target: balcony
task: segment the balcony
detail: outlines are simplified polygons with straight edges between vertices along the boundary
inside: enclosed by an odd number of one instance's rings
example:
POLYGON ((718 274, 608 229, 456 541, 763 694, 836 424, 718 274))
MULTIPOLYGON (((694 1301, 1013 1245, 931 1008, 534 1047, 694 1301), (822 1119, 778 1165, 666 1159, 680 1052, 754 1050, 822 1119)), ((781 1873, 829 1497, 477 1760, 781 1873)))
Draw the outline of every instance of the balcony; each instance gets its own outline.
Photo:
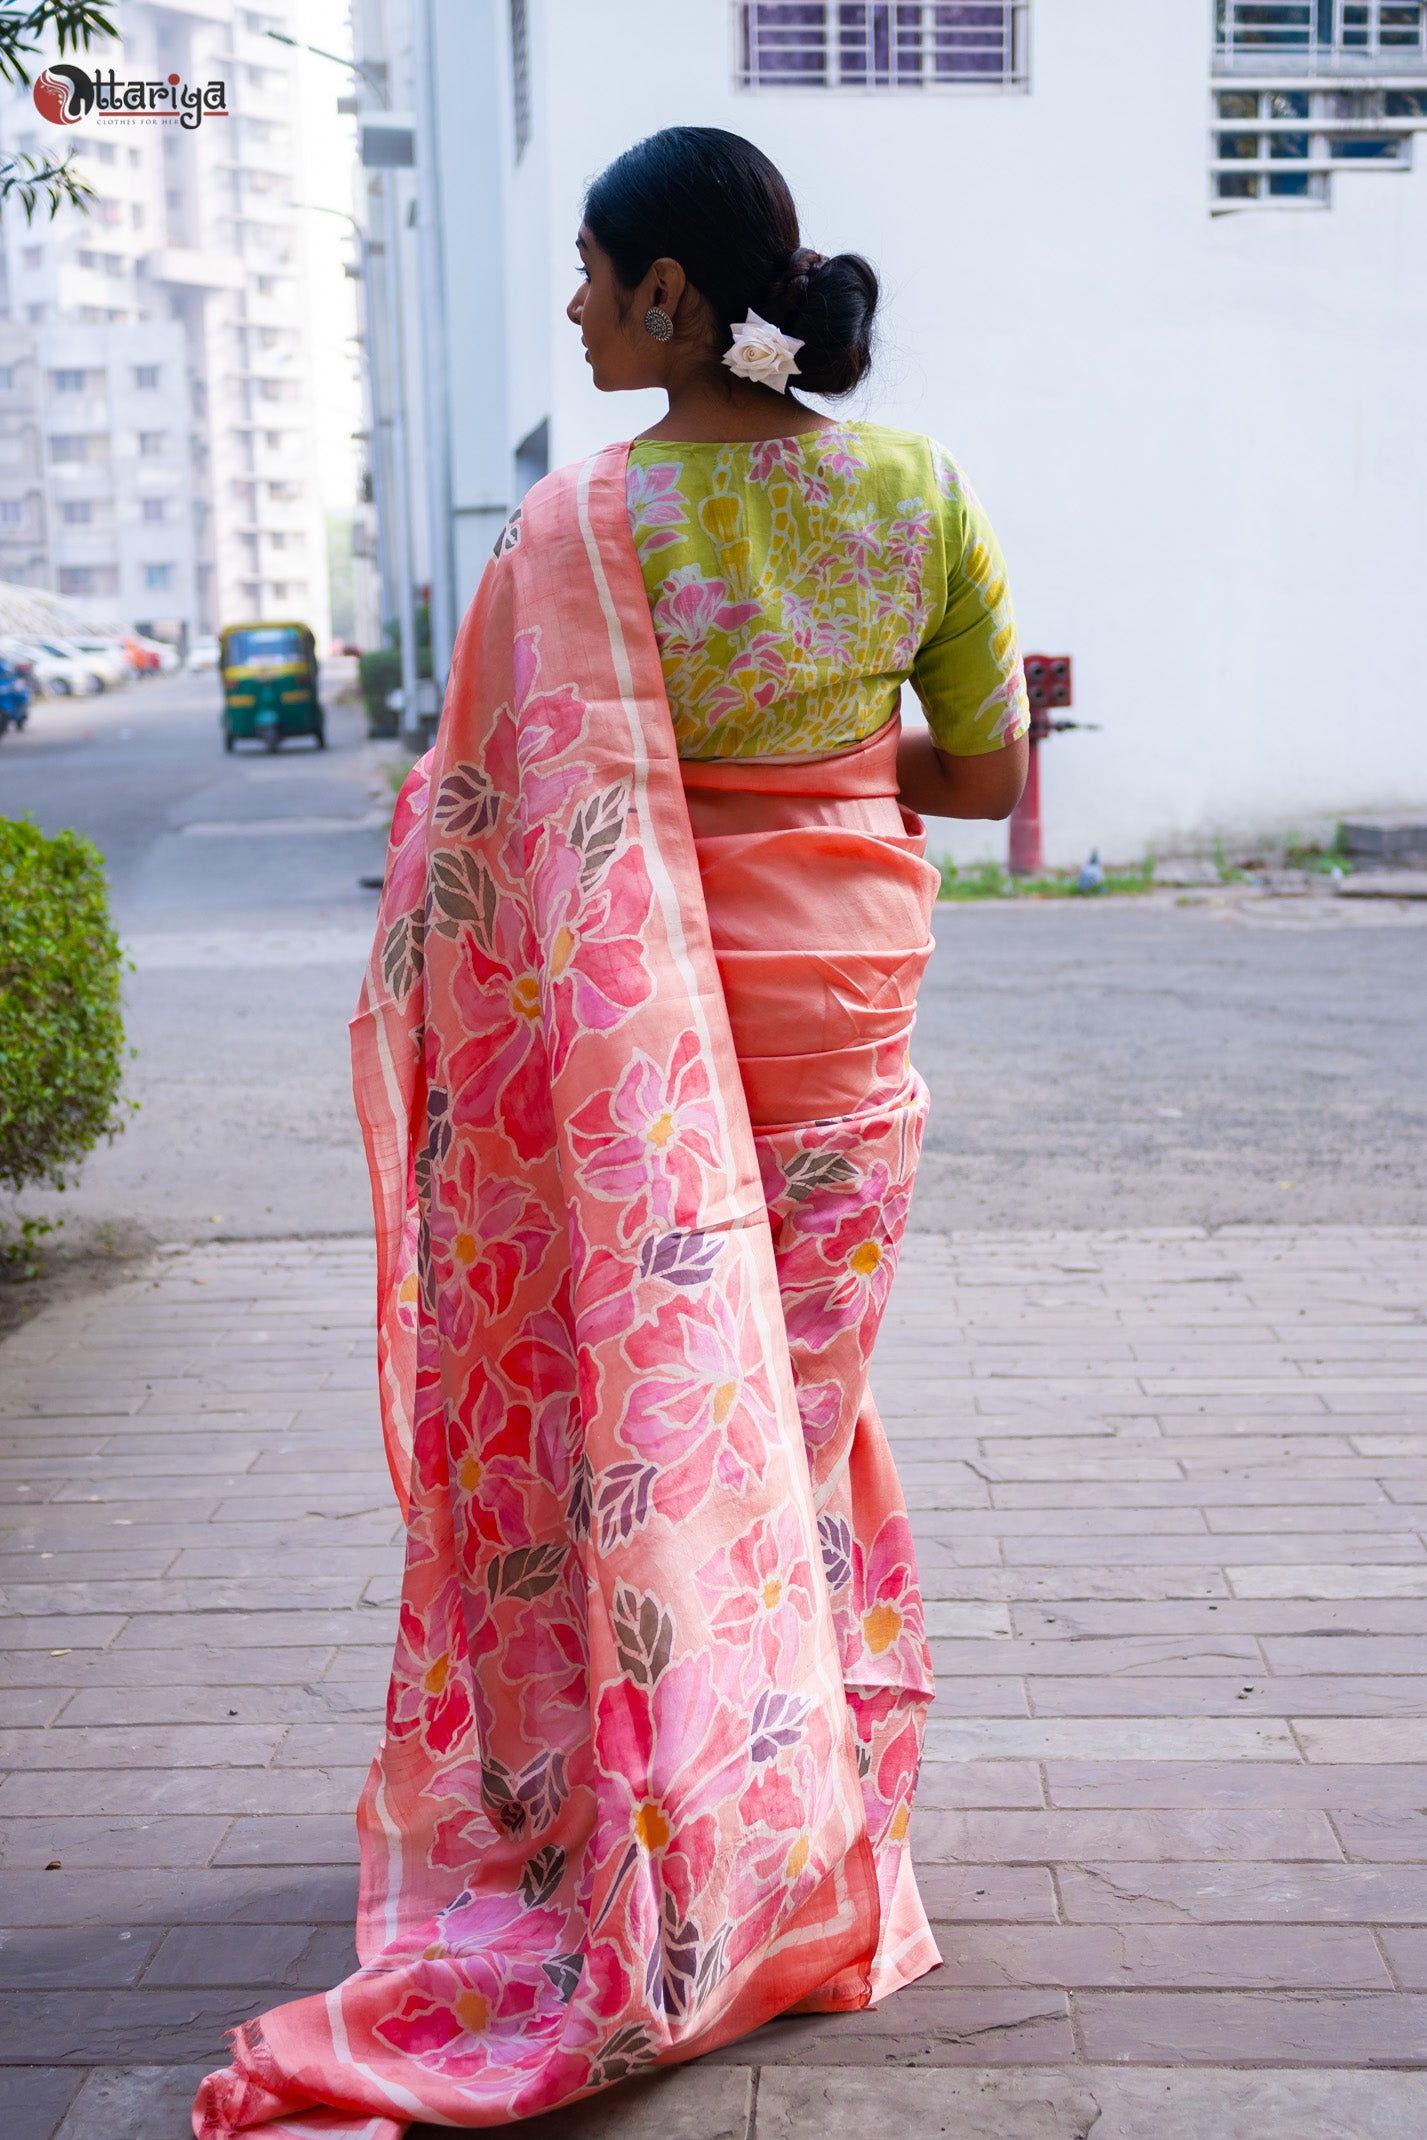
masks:
POLYGON ((1360 81, 1427 77, 1427 0, 1216 0, 1214 75, 1277 82, 1304 79, 1360 81))

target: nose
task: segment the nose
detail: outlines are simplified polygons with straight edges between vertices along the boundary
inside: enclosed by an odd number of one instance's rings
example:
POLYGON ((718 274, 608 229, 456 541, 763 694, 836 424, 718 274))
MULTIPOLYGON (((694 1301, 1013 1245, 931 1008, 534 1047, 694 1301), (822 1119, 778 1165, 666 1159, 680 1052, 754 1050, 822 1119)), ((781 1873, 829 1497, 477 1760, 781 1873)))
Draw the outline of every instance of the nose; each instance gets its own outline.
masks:
POLYGON ((585 292, 585 285, 579 284, 566 307, 567 318, 576 326, 580 324, 585 292))

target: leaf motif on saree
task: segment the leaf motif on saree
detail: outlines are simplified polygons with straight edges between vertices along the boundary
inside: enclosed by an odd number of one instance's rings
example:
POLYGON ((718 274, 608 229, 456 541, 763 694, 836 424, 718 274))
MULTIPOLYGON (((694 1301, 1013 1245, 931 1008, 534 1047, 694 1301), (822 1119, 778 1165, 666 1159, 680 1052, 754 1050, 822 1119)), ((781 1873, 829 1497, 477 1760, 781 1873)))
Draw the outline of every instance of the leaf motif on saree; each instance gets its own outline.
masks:
POLYGON ((647 1240, 641 1245, 639 1262, 640 1274, 646 1278, 659 1278, 672 1285, 684 1287, 696 1287, 707 1283, 714 1275, 722 1243, 718 1236, 701 1233, 672 1232, 659 1237, 647 1240))
POLYGON ((808 1705, 804 1700, 774 1688, 768 1688, 758 1696, 750 1729, 750 1756, 755 1763, 764 1763, 775 1759, 780 1752, 797 1744, 801 1736, 808 1705))
POLYGON ((698 1926, 682 1916, 673 1891, 665 1889, 662 1900, 658 1939, 646 1965, 645 1992, 654 2007, 677 2019, 682 2018, 693 2009, 698 1962, 698 1926))
POLYGON ((468 838, 488 832, 496 825, 500 807, 500 798, 491 779, 479 766, 463 761, 442 779, 433 812, 435 823, 453 837, 468 838))
POLYGON ((552 1588, 560 1577, 568 1549, 562 1542, 551 1543, 518 1548, 492 1560, 487 1572, 487 1586, 492 1600, 505 1596, 530 1601, 552 1588))
POLYGON ((491 872, 477 856, 463 849, 434 852, 430 862, 430 882, 433 899, 445 919, 434 925, 441 934, 456 935, 459 923, 471 924, 485 949, 491 951, 499 896, 491 872))
POLYGON ((515 1784, 519 1799, 528 1812, 533 1832, 540 1833, 555 1820, 568 1795, 566 1757, 560 1751, 537 1754, 522 1770, 515 1784))
POLYGON ((590 2086, 604 2086, 625 2078, 640 2068, 651 2063, 656 2055, 652 2047, 650 2030, 644 2023, 628 2025, 620 2029, 612 2036, 593 2062, 589 2071, 590 2086))
POLYGON ((554 1894, 564 1875, 567 1859, 565 1849, 553 1844, 543 1847, 526 1862, 521 1875, 521 1893, 526 1906, 533 1909, 545 1902, 554 1894))
POLYGON ((585 1964, 585 1955, 578 1950, 569 1953, 557 1955, 542 1963, 542 1970, 557 1992, 563 2004, 568 2005, 578 1986, 585 1964))
POLYGON ((858 1170, 849 1157, 835 1150, 804 1149, 798 1151, 783 1169, 787 1193, 794 1202, 803 1203, 818 1190, 831 1187, 845 1187, 858 1179, 858 1170))
POLYGON ((615 1587, 612 1611, 612 1623, 619 1665, 627 1677, 642 1686, 652 1688, 670 1663, 674 1633, 672 1618, 653 1597, 641 1595, 628 1585, 620 1584, 615 1587))
POLYGON ((485 1754, 481 1763, 481 1799, 483 1807, 495 1823, 509 1835, 519 1836, 525 1828, 527 1817, 526 1809, 518 1796, 515 1784, 507 1768, 493 1756, 485 1754))
POLYGON ((590 1535, 593 1507, 593 1472, 587 1455, 582 1454, 577 1465, 566 1512, 572 1535, 577 1542, 583 1543, 590 1535))
POLYGON ((388 930, 381 952, 381 971, 394 1000, 399 1006, 403 1006, 422 975, 424 960, 424 917, 418 909, 400 914, 388 930))
POLYGON ((845 1587, 851 1581, 853 1543, 850 1529, 844 1518, 825 1514, 819 1517, 818 1526, 824 1572, 829 1589, 835 1592, 845 1587))
POLYGON ((619 783, 594 795, 576 811, 570 826, 570 845, 581 855, 580 878, 581 889, 588 891, 612 858, 624 826, 628 810, 628 785, 619 783))
POLYGON ((626 1540, 649 1519, 651 1489, 658 1474, 657 1465, 626 1461, 611 1465, 602 1476, 595 1504, 600 1550, 609 1551, 626 1540))

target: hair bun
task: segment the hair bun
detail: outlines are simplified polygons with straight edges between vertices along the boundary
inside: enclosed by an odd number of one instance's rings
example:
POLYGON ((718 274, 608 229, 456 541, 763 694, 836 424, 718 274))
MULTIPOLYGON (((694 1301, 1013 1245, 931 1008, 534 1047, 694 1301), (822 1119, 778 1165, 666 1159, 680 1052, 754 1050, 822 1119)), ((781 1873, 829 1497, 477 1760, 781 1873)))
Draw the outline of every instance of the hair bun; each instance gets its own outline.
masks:
POLYGON ((787 274, 770 298, 770 317, 785 330, 801 338, 804 346, 798 353, 798 386, 821 395, 839 395, 850 391, 863 379, 871 364, 872 323, 879 296, 878 278, 870 264, 861 255, 846 253, 828 257, 802 247, 790 257, 787 274))

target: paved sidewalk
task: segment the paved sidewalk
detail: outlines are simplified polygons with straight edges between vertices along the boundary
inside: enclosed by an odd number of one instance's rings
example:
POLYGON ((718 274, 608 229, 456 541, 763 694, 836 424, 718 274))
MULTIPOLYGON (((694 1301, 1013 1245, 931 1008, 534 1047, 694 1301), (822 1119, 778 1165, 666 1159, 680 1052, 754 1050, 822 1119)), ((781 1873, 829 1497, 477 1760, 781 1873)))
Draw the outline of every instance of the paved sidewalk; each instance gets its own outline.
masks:
MULTIPOLYGON (((535 2140, 1085 2140, 1416 2140, 1427 2127, 1427 1229, 918 1236, 910 1242, 875 1376, 918 1524, 941 1686, 914 1832, 947 1967, 873 2014, 780 2022, 699 2066, 525 2128, 535 2140)), ((282 1996, 326 1986, 352 1964, 353 1807, 379 1721, 399 1567, 395 1513, 378 1445, 371 1371, 369 1256, 359 1243, 206 1247, 164 1260, 144 1280, 39 1318, 0 1349, 5 1696, 0 1748, 1 2133, 21 2140, 179 2140, 196 2076, 222 2058, 222 2030, 282 1996)))

